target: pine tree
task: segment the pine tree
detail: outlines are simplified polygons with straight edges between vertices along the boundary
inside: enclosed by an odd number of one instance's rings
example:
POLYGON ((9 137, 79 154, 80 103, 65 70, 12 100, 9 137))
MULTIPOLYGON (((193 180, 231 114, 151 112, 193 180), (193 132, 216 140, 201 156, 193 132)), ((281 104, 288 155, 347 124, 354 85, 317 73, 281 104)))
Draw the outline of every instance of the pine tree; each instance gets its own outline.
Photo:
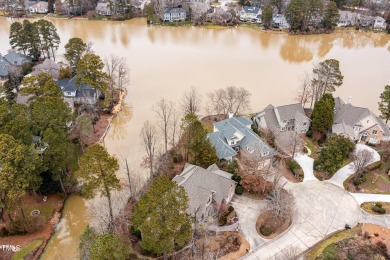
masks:
POLYGON ((312 122, 312 128, 318 132, 324 135, 326 135, 328 131, 331 127, 333 123, 334 101, 333 96, 330 94, 325 94, 315 105, 311 116, 312 122))
POLYGON ((141 248, 152 253, 165 255, 173 252, 178 248, 182 247, 188 242, 191 237, 191 219, 186 213, 188 205, 188 198, 183 187, 179 186, 165 177, 157 177, 153 182, 149 190, 137 203, 134 208, 134 214, 132 220, 132 225, 135 230, 140 230, 142 237, 141 248))
POLYGON ((381 118, 385 120, 385 121, 387 125, 389 118, 390 120, 390 85, 386 85, 384 90, 380 95, 379 109, 379 110, 381 113, 381 118))

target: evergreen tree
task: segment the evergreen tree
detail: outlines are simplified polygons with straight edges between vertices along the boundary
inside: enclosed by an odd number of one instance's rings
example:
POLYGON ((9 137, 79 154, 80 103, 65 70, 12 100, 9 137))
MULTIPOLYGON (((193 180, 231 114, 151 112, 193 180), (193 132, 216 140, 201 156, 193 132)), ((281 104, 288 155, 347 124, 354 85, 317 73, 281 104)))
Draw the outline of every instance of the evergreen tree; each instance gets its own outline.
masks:
POLYGON ((9 38, 10 44, 13 49, 17 49, 19 51, 23 51, 24 54, 26 54, 26 48, 23 37, 23 25, 19 22, 13 22, 10 27, 10 33, 9 38))
POLYGON ((72 73, 74 73, 81 58, 84 53, 87 49, 87 44, 83 42, 80 38, 71 38, 65 46, 65 53, 64 55, 67 60, 72 71, 72 73))
POLYGON ((44 52, 48 58, 53 57, 54 61, 55 59, 55 55, 54 50, 57 50, 59 46, 60 42, 60 38, 58 34, 57 35, 57 30, 55 26, 50 22, 46 20, 42 19, 38 21, 37 20, 36 25, 38 28, 41 44, 42 53, 45 55, 44 52))
POLYGON ((165 255, 173 252, 177 249, 182 247, 191 239, 191 219, 186 213, 188 205, 188 198, 183 187, 179 186, 165 177, 157 177, 153 182, 149 190, 137 203, 134 208, 134 214, 132 220, 133 229, 141 231, 142 237, 141 248, 152 253, 165 255))
POLYGON ((261 20, 262 18, 262 23, 266 29, 270 28, 271 26, 273 15, 273 10, 272 6, 268 5, 266 5, 262 13, 261 20))
POLYGON ((114 218, 111 198, 112 190, 120 190, 120 182, 115 174, 119 167, 118 161, 114 157, 110 156, 105 148, 101 145, 95 144, 87 147, 86 151, 80 159, 79 162, 79 169, 75 174, 79 181, 83 183, 82 190, 82 194, 87 198, 92 198, 98 193, 107 198, 109 210, 109 216, 108 231, 112 232, 114 228, 114 218))
POLYGON ((108 94, 107 90, 108 88, 108 75, 103 70, 104 66, 103 62, 99 56, 94 54, 85 54, 78 63, 77 66, 76 73, 80 75, 76 79, 79 84, 88 84, 97 89, 101 92, 108 94))
POLYGON ((324 135, 326 135, 328 131, 331 127, 333 123, 334 101, 333 96, 330 94, 325 94, 315 105, 311 116, 312 122, 312 128, 318 132, 324 135))
POLYGON ((314 163, 315 168, 332 175, 341 167, 343 162, 355 148, 355 144, 351 140, 340 135, 333 134, 325 141, 323 149, 322 147, 320 156, 314 163))
POLYGON ((340 17, 338 9, 336 3, 332 1, 331 0, 328 4, 323 17, 322 24, 323 28, 330 30, 333 30, 340 17))
POLYGON ((38 27, 36 22, 31 23, 29 20, 25 20, 24 19, 23 24, 22 37, 21 35, 22 40, 21 40, 27 51, 29 56, 33 57, 34 60, 38 60, 41 56, 40 40, 38 27))
POLYGON ((381 118, 385 120, 385 121, 387 125, 389 118, 390 120, 390 85, 386 85, 384 90, 380 95, 379 109, 379 110, 381 113, 381 118))

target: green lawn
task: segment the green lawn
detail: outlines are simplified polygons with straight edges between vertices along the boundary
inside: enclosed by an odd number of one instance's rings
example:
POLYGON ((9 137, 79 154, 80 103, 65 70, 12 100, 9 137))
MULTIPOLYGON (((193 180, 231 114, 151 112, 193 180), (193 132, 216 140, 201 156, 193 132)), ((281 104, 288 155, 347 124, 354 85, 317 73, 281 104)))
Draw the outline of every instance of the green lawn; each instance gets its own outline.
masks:
POLYGON ((13 255, 12 260, 22 260, 32 251, 36 249, 42 244, 43 240, 44 239, 38 239, 34 240, 29 244, 21 249, 21 250, 17 252, 13 255))
POLYGON ((318 150, 318 146, 313 143, 311 139, 307 138, 304 138, 305 143, 306 141, 306 145, 311 151, 311 153, 310 157, 312 158, 316 157, 317 152, 318 150))
POLYGON ((346 238, 351 237, 358 233, 361 229, 362 224, 360 224, 350 229, 352 230, 346 230, 338 232, 335 234, 322 241, 318 244, 311 250, 307 253, 306 258, 307 259, 313 260, 315 259, 323 253, 327 253, 330 254, 334 253, 337 249, 336 247, 336 243, 346 238))
POLYGON ((51 217, 57 205, 57 201, 47 202, 43 202, 43 201, 38 204, 32 204, 34 205, 27 204, 23 205, 24 213, 25 211, 26 216, 30 216, 30 213, 34 210, 39 210, 40 212, 40 216, 44 216, 46 218, 47 222, 51 217))
MULTIPOLYGON (((358 186, 361 189, 356 191, 352 190, 350 191, 352 192, 368 193, 379 194, 389 194, 390 192, 390 179, 386 174, 380 173, 382 172, 382 168, 381 168, 365 174, 366 181, 358 186)), ((350 187, 354 187, 352 183, 353 183, 353 176, 352 174, 344 183, 344 188, 350 187)))
MULTIPOLYGON (((375 215, 382 215, 378 213, 372 210, 372 209, 376 202, 366 202, 361 205, 361 209, 362 207, 367 213, 375 215)), ((386 209, 386 213, 384 214, 390 214, 390 203, 386 202, 379 202, 381 203, 383 208, 386 209)))

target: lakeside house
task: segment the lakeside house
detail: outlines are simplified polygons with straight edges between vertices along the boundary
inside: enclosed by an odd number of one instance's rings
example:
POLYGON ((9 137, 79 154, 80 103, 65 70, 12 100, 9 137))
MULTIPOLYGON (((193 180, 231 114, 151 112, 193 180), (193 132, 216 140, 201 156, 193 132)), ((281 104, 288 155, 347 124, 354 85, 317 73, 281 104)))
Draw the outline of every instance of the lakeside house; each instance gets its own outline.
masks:
POLYGON ((208 135, 208 137, 212 145, 216 150, 217 156, 220 160, 224 160, 231 162, 238 153, 242 151, 251 154, 258 154, 263 157, 268 157, 274 153, 274 150, 269 146, 251 129, 252 121, 244 116, 234 117, 231 112, 228 119, 214 123, 214 132, 208 135))
POLYGON ((299 134, 301 133, 305 133, 309 130, 311 120, 305 114, 303 106, 299 103, 275 107, 270 104, 265 109, 258 113, 253 117, 253 120, 258 129, 268 129, 272 130, 275 129, 282 132, 285 131, 294 131, 299 134))
POLYGON ((107 16, 111 16, 111 11, 110 2, 108 1, 99 1, 95 9, 96 13, 100 15, 107 16))
POLYGON ((261 8, 257 7, 247 6, 243 6, 239 14, 239 17, 240 21, 252 22, 256 23, 260 23, 261 21, 261 16, 262 12, 261 8))
POLYGON ((358 13, 349 11, 345 11, 339 10, 339 14, 340 16, 339 21, 337 24, 338 27, 346 27, 355 26, 358 22, 358 13))
POLYGON ((184 187, 189 200, 187 212, 188 214, 200 216, 205 213, 208 207, 212 206, 217 210, 222 203, 228 204, 234 195, 236 186, 236 182, 231 179, 231 174, 228 173, 221 170, 214 164, 205 169, 201 167, 187 163, 184 168, 181 174, 174 177, 172 181, 176 182, 180 186, 184 187))
POLYGON ((27 13, 28 12, 34 14, 45 14, 49 12, 48 7, 48 2, 40 1, 26 1, 25 4, 27 13))
POLYGON ((337 97, 335 100, 335 108, 334 119, 331 132, 344 136, 358 143, 368 143, 377 144, 383 141, 390 141, 390 132, 389 128, 381 118, 377 116, 367 108, 353 106, 350 102, 346 104, 341 98, 337 97))
POLYGON ((88 104, 93 105, 97 103, 100 94, 99 91, 92 87, 87 84, 81 84, 83 85, 78 84, 76 79, 77 75, 75 76, 76 77, 59 80, 56 81, 57 85, 59 86, 65 98, 69 98, 73 100, 75 104, 88 104))
POLYGON ((0 79, 3 80, 7 80, 8 78, 9 73, 13 66, 18 67, 19 67, 26 63, 32 62, 32 58, 28 56, 14 51, 10 51, 10 52, 3 56, 0 53, 0 79))
POLYGON ((275 28, 285 29, 289 29, 290 27, 290 26, 287 21, 285 16, 281 14, 273 14, 272 19, 272 26, 275 28))
POLYGON ((164 11, 163 17, 163 21, 166 22, 185 21, 186 17, 186 13, 184 9, 182 8, 166 8, 164 11))

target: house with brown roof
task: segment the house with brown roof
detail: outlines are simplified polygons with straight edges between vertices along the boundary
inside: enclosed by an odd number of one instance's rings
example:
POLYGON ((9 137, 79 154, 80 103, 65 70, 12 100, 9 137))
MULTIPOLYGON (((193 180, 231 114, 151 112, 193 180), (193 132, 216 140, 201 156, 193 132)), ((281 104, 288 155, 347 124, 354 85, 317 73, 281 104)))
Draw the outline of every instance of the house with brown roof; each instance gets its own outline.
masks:
POLYGON ((282 106, 275 107, 270 104, 265 109, 258 113, 252 118, 256 126, 260 129, 265 129, 282 131, 294 131, 297 133, 305 133, 309 130, 311 120, 305 114, 303 107, 300 103, 295 104, 291 104, 282 106))
POLYGON ((376 144, 382 141, 390 141, 390 132, 389 128, 381 118, 377 116, 371 111, 367 108, 353 106, 353 105, 349 103, 345 103, 341 98, 337 97, 335 100, 335 104, 334 121, 332 127, 331 132, 341 135, 350 139, 358 143, 369 143, 376 144))
POLYGON ((175 181, 179 186, 183 186, 187 194, 189 201, 187 213, 193 215, 197 214, 201 215, 205 213, 208 207, 212 206, 218 209, 221 203, 229 203, 234 195, 236 186, 236 182, 231 179, 232 175, 219 169, 215 163, 206 169, 198 166, 186 163, 183 172, 179 175, 175 176, 172 181, 175 181))

